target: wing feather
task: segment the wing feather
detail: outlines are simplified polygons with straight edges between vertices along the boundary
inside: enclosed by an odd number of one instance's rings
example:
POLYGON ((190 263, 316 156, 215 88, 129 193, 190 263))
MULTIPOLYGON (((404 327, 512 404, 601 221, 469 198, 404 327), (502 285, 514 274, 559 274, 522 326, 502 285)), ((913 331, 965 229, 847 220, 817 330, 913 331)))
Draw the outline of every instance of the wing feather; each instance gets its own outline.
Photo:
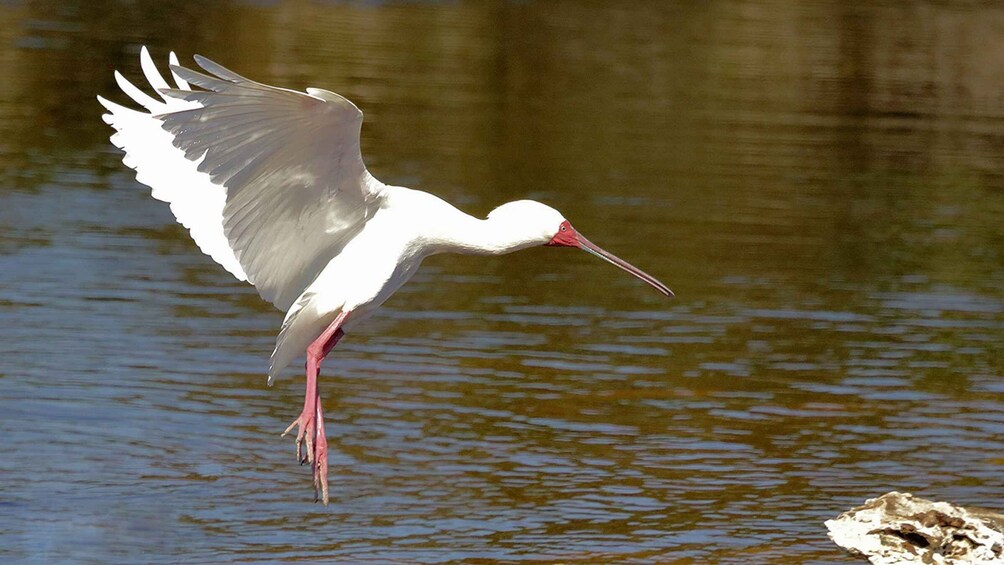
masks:
POLYGON ((125 78, 121 73, 115 71, 114 76, 118 85, 131 99, 151 112, 161 108, 164 104, 164 102, 156 100, 142 91, 125 78))
MULTIPOLYGON (((321 270, 362 227, 382 203, 384 186, 369 174, 361 158, 359 136, 363 114, 350 101, 332 92, 311 88, 305 93, 256 83, 204 57, 194 57, 204 73, 179 66, 172 53, 170 69, 176 88, 163 79, 144 48, 141 61, 146 79, 164 99, 158 102, 116 73, 119 87, 150 113, 106 105, 119 137, 127 130, 133 133, 112 141, 127 151, 126 161, 137 170, 137 178, 174 205, 183 191, 145 171, 163 172, 167 165, 152 161, 168 154, 175 155, 169 166, 184 169, 187 176, 200 178, 199 190, 209 198, 222 198, 219 214, 199 225, 200 248, 234 273, 234 263, 264 298, 287 310, 321 270), (221 236, 226 242, 227 258, 217 247, 221 236), (126 122, 144 126, 129 129, 126 122), (157 134, 151 131, 151 124, 161 131, 157 134), (186 163, 179 167, 178 156, 186 163)), ((191 213, 175 214, 185 224, 191 213)))
MULTIPOLYGON (((173 71, 171 71, 172 77, 177 85, 179 89, 187 90, 191 90, 190 86, 185 80, 180 77, 173 71)), ((177 66, 180 64, 176 54, 172 51, 169 55, 169 65, 177 66)), ((145 46, 143 49, 145 50, 145 46)))
MULTIPOLYGON (((139 182, 151 187, 153 198, 170 203, 170 208, 179 223, 186 227, 200 249, 240 280, 247 279, 224 233, 222 220, 226 196, 223 187, 213 184, 208 176, 197 171, 198 163, 185 158, 184 152, 174 147, 170 134, 162 129, 161 122, 151 115, 195 107, 192 103, 172 98, 157 100, 143 92, 117 72, 116 81, 125 93, 148 112, 137 111, 98 97, 99 101, 108 112, 102 118, 117 131, 110 139, 115 146, 125 151, 123 161, 125 165, 135 170, 139 182)), ((156 68, 147 50, 143 48, 141 52, 141 65, 147 80, 154 86, 168 85, 156 68)), ((173 77, 179 90, 188 88, 188 84, 173 77)), ((172 52, 171 60, 178 60, 172 52)))

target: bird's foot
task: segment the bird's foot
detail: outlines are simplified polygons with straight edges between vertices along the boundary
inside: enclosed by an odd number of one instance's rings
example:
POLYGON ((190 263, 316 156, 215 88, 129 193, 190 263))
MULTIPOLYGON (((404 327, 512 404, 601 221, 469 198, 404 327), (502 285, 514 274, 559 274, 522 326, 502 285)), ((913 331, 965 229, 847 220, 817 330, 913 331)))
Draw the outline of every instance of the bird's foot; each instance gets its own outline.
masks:
POLYGON ((318 403, 315 413, 305 411, 289 425, 282 435, 284 437, 289 434, 294 427, 299 427, 296 438, 297 460, 301 465, 309 462, 312 468, 315 502, 321 500, 326 506, 329 501, 327 473, 328 466, 327 457, 327 444, 322 413, 318 403))

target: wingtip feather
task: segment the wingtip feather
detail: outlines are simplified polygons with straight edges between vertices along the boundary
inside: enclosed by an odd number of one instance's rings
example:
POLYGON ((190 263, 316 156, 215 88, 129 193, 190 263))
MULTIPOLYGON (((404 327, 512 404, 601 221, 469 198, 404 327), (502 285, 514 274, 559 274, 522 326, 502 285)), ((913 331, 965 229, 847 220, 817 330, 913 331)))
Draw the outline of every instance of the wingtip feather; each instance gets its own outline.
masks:
POLYGON ((140 53, 140 58, 141 68, 146 79, 155 90, 159 90, 163 88, 169 88, 168 84, 160 73, 147 48, 143 46, 140 53))
POLYGON ((119 88, 134 101, 142 106, 151 112, 160 108, 163 104, 142 91, 127 79, 117 70, 113 73, 119 88))
POLYGON ((171 51, 169 54, 169 66, 171 74, 179 89, 186 90, 191 90, 189 83, 178 75, 174 70, 173 67, 181 65, 175 52, 171 51))
POLYGON ((221 80, 233 83, 246 83, 255 84, 253 81, 203 56, 199 55, 195 55, 194 57, 198 65, 204 70, 221 80))

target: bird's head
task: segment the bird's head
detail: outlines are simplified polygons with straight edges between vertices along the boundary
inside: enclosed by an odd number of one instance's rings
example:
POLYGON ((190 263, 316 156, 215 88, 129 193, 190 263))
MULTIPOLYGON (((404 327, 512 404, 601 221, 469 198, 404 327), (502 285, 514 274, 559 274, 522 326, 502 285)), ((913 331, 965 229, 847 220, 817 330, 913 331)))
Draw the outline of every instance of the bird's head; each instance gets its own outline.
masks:
POLYGON ((670 297, 674 296, 673 292, 665 285, 650 275, 594 244, 580 234, 557 210, 538 202, 530 200, 523 200, 508 203, 495 209, 488 218, 510 220, 526 230, 527 241, 540 245, 578 248, 614 265, 649 284, 663 294, 670 297))

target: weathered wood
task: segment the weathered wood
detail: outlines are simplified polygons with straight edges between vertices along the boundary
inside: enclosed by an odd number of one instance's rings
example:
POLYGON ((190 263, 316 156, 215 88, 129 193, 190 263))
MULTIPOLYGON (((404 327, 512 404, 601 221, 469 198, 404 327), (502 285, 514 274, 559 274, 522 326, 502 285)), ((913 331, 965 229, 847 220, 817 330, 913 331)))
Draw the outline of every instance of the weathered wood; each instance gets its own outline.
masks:
POLYGON ((832 540, 853 555, 865 558, 874 565, 919 564, 931 565, 1004 564, 1004 515, 985 509, 965 508, 946 502, 936 502, 916 497, 908 493, 890 492, 825 522, 832 540))

